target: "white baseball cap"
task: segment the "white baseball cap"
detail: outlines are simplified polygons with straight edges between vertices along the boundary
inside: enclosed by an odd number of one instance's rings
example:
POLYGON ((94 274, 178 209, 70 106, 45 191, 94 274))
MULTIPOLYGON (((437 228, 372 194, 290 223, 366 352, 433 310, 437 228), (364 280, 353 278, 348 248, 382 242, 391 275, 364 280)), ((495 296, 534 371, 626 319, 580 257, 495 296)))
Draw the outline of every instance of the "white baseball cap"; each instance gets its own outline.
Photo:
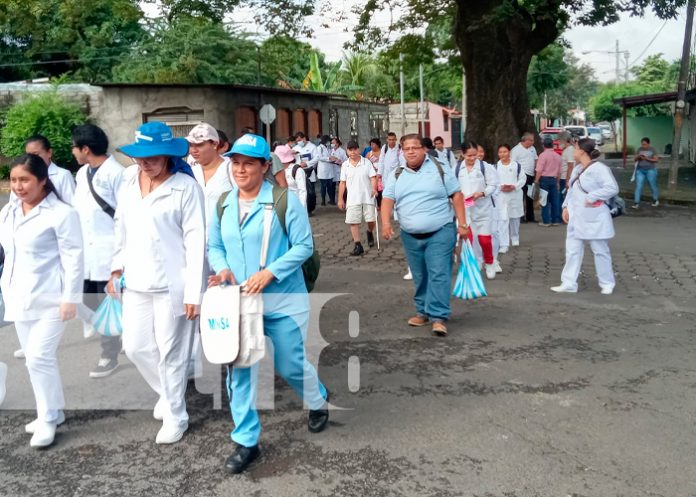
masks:
POLYGON ((191 130, 187 136, 186 139, 189 143, 198 144, 202 143, 206 141, 211 141, 219 143, 220 139, 217 131, 214 127, 209 124, 205 123, 200 123, 191 129, 191 130))

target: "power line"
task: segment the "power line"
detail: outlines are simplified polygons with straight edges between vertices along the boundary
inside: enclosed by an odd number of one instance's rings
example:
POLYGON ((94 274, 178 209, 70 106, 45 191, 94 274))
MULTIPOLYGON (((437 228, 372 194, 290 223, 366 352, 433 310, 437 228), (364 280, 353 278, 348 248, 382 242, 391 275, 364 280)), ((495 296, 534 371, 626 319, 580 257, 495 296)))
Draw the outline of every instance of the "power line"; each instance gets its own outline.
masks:
POLYGON ((642 57, 647 51, 654 42, 659 35, 667 24, 669 22, 666 20, 656 33, 648 44, 638 57, 629 65, 629 68, 633 67, 642 57))

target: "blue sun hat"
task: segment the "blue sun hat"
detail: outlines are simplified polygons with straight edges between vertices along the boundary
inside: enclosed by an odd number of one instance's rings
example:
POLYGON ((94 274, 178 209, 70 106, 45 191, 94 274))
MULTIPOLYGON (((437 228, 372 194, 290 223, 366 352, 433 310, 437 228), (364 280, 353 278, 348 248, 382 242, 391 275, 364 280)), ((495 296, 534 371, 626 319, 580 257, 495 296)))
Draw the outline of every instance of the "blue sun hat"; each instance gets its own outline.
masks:
POLYGON ((154 121, 141 124, 135 133, 135 142, 131 144, 120 147, 119 150, 124 154, 133 158, 142 158, 160 156, 179 157, 183 157, 188 154, 189 144, 185 138, 174 137, 171 128, 162 122, 154 121))
POLYGON ((270 147, 266 140, 261 136, 253 134, 246 134, 235 141, 230 151, 224 154, 226 156, 231 156, 237 154, 255 158, 260 158, 266 160, 270 160, 270 147))

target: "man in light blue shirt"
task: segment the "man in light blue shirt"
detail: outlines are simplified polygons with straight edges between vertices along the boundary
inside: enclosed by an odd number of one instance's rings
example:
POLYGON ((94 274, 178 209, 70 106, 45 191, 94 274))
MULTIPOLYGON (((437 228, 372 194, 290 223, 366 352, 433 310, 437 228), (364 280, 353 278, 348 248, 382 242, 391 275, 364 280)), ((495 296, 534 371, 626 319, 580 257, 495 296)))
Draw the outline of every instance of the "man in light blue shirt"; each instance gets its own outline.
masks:
POLYGON ((447 330, 445 324, 450 314, 450 296, 452 268, 452 256, 456 243, 456 234, 467 238, 469 231, 465 215, 464 199, 459 184, 450 168, 442 165, 436 159, 427 156, 419 135, 414 134, 405 136, 402 148, 406 164, 389 177, 384 189, 381 213, 384 239, 390 240, 395 233, 391 224, 392 211, 395 206, 401 228, 401 237, 416 289, 414 298, 417 315, 407 320, 410 326, 426 326, 432 322, 432 332, 439 336, 446 336, 447 330), (455 214, 460 226, 455 228, 455 214))

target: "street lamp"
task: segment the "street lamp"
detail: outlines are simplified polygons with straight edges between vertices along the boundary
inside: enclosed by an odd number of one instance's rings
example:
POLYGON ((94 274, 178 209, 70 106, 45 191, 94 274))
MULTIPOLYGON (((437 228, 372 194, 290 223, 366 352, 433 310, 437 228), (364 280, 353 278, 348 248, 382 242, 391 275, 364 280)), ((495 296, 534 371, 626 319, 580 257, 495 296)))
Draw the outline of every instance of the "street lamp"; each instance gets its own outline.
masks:
POLYGON ((619 83, 621 79, 620 70, 620 55, 623 54, 625 61, 625 81, 628 82, 629 76, 629 60, 630 54, 628 50, 619 50, 619 42, 620 41, 616 40, 616 50, 612 51, 598 50, 591 50, 580 52, 585 55, 592 53, 603 53, 605 54, 616 55, 616 82, 619 83))

